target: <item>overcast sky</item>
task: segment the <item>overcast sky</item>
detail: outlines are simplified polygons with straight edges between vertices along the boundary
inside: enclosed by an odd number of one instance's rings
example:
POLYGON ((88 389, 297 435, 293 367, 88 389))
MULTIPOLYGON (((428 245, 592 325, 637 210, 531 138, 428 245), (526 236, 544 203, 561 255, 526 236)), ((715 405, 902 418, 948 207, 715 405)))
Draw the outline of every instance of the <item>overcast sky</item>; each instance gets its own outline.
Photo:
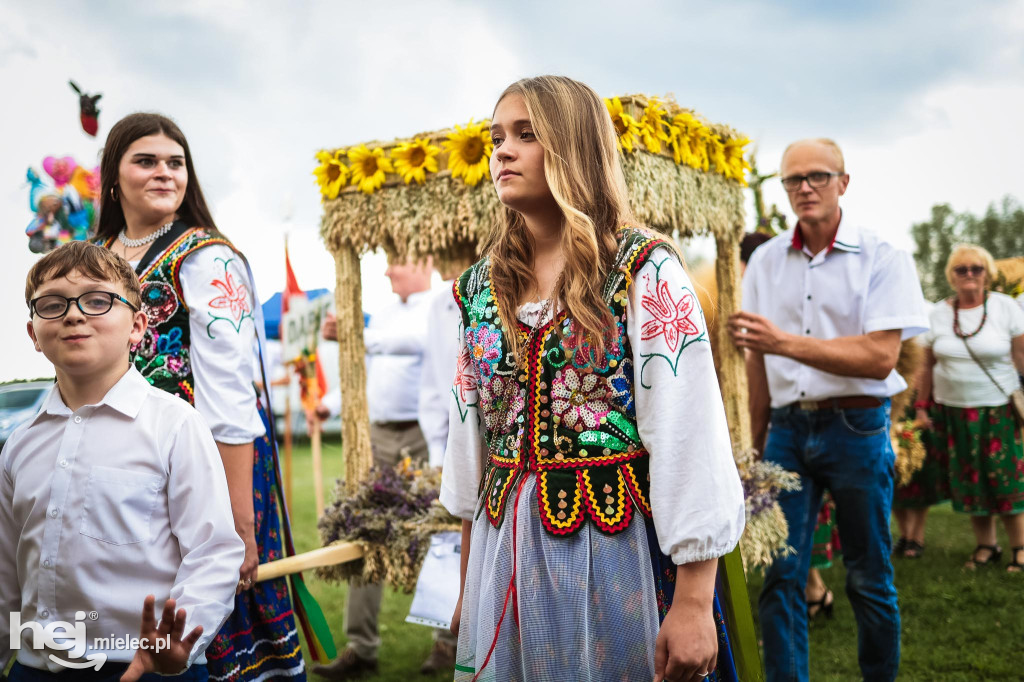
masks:
MULTIPOLYGON (((34 260, 23 232, 30 219, 25 171, 48 155, 70 155, 91 166, 112 123, 134 110, 158 111, 174 117, 189 138, 199 177, 219 227, 250 257, 264 299, 283 284, 282 243, 287 230, 300 283, 305 289, 333 285, 333 261, 319 241, 320 199, 311 175, 316 149, 411 135, 490 115, 497 94, 517 77, 556 72, 585 81, 604 96, 630 93, 671 94, 712 121, 730 124, 757 141, 761 170, 774 170, 785 143, 800 137, 828 135, 843 145, 852 182, 843 204, 856 220, 910 249, 909 225, 928 218, 930 206, 941 201, 976 213, 1008 193, 1024 199, 1024 140, 1019 129, 1024 102, 1024 1, 932 2, 602 2, 339 2, 177 1, 169 3, 0 1, 0 90, 5 94, 0 132, 0 281, 7 293, 0 305, 7 327, 0 336, 0 380, 51 373, 24 333, 23 276, 34 260), (66 83, 71 77, 89 92, 102 92, 99 138, 89 138, 79 128, 76 97, 66 83)), ((364 269, 378 290, 387 290, 378 257, 364 269)), ((766 198, 789 210, 779 185, 770 183, 766 198)), ((370 312, 387 300, 380 293, 365 300, 370 312)))

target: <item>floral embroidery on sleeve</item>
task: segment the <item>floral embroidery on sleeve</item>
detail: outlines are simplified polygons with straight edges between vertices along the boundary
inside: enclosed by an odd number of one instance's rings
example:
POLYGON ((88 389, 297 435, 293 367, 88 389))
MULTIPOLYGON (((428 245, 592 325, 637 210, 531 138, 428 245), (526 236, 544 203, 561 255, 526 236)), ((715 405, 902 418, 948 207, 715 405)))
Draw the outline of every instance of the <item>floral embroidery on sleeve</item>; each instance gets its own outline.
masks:
POLYGON ((248 287, 244 284, 236 283, 234 276, 228 270, 228 264, 236 259, 228 259, 216 258, 215 260, 223 264, 224 270, 223 279, 215 279, 210 283, 222 292, 207 303, 208 308, 227 311, 228 316, 218 316, 212 311, 208 313, 211 319, 206 328, 209 338, 215 338, 210 329, 215 322, 222 320, 229 322, 237 333, 240 333, 242 324, 245 319, 254 319, 250 304, 248 287))
POLYGON ((458 358, 454 383, 452 391, 456 398, 456 402, 462 422, 465 422, 470 407, 478 406, 477 383, 473 370, 473 365, 469 349, 465 348, 458 358))
POLYGON ((643 323, 641 330, 641 341, 653 341, 654 352, 641 353, 640 384, 648 390, 652 386, 644 380, 643 373, 649 362, 658 358, 665 360, 672 370, 674 376, 678 376, 679 360, 684 349, 696 342, 708 342, 707 331, 693 291, 687 286, 681 286, 674 296, 667 280, 661 278, 661 267, 670 259, 666 258, 655 265, 654 282, 654 292, 651 288, 651 275, 645 275, 642 280, 646 290, 641 297, 641 307, 653 318, 643 323), (659 353, 659 347, 666 350, 659 353))

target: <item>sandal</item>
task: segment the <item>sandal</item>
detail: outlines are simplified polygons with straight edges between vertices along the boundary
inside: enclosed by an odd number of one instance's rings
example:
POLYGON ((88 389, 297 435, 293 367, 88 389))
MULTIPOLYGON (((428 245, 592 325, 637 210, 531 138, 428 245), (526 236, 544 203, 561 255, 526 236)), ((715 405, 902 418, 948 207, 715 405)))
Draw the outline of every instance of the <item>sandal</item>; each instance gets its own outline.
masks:
POLYGON ((1024 572, 1024 563, 1018 561, 1018 554, 1024 552, 1024 545, 1020 546, 1011 547, 1011 554, 1012 560, 1007 565, 1006 569, 1008 573, 1019 573, 1024 572))
POLYGON ((906 537, 900 537, 894 544, 892 548, 892 554, 898 556, 903 556, 905 551, 907 547, 908 541, 906 537))
POLYGON ((911 559, 917 559, 921 558, 925 548, 923 544, 913 540, 907 540, 903 552, 904 558, 911 559))
POLYGON ((996 564, 1000 561, 1002 554, 1001 548, 997 545, 987 545, 979 544, 972 552, 970 557, 963 567, 966 569, 973 570, 980 566, 996 564), (988 550, 990 554, 983 560, 978 560, 977 557, 978 552, 984 550, 988 550))
POLYGON ((807 612, 808 620, 812 621, 821 613, 825 614, 826 619, 832 619, 834 606, 834 593, 827 588, 821 599, 813 601, 807 601, 807 612))

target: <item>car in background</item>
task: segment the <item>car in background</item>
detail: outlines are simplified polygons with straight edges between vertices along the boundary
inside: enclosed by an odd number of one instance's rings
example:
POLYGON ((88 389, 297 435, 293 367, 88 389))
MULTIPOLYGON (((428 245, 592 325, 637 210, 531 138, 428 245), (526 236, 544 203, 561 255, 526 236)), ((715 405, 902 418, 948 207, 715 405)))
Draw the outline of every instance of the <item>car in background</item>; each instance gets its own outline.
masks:
POLYGON ((0 385, 0 448, 4 445, 11 434, 18 426, 29 419, 38 411, 49 389, 53 384, 53 380, 38 380, 0 385))

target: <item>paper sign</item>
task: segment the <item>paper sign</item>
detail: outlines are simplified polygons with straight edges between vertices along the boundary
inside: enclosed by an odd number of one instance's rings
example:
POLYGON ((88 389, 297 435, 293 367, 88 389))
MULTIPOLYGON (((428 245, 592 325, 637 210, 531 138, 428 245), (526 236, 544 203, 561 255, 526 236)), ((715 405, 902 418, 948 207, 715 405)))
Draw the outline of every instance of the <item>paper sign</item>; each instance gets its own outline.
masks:
POLYGON ((434 535, 420 571, 412 604, 406 622, 446 629, 450 627, 452 615, 459 598, 461 533, 456 531, 449 531, 434 535))

